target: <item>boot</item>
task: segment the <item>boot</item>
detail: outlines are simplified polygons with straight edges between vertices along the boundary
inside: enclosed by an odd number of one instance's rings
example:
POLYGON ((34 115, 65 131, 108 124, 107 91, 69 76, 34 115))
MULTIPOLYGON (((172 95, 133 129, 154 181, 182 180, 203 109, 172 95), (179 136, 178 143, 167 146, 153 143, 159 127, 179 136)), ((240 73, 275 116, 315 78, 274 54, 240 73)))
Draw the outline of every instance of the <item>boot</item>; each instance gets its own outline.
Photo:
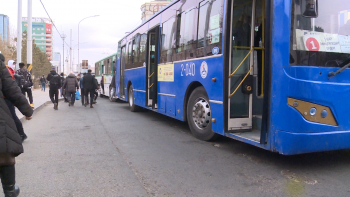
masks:
POLYGON ((93 108, 93 105, 91 103, 90 108, 93 108))
POLYGON ((19 187, 16 185, 3 185, 3 189, 5 196, 6 197, 17 197, 19 195, 20 191, 19 187))

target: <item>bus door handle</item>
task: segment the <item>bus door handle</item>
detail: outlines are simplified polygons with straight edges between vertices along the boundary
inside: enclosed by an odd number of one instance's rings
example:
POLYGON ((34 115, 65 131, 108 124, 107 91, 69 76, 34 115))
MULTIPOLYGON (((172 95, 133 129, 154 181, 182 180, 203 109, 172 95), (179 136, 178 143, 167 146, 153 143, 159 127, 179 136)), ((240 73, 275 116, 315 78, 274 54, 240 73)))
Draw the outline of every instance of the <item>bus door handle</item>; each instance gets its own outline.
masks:
POLYGON ((232 72, 229 76, 230 79, 238 70, 241 66, 241 64, 242 66, 244 62, 249 56, 252 52, 254 48, 251 48, 251 49, 244 59, 243 59, 239 65, 235 70, 235 71, 232 72))
MULTIPOLYGON (((251 66, 250 70, 249 70, 238 86, 236 88, 233 93, 229 95, 229 98, 231 98, 236 92, 245 80, 248 76, 252 70, 253 68, 253 66, 251 66)), ((250 90, 251 92, 251 89, 250 90)))
POLYGON ((154 75, 154 71, 152 74, 148 76, 148 80, 149 79, 154 75))

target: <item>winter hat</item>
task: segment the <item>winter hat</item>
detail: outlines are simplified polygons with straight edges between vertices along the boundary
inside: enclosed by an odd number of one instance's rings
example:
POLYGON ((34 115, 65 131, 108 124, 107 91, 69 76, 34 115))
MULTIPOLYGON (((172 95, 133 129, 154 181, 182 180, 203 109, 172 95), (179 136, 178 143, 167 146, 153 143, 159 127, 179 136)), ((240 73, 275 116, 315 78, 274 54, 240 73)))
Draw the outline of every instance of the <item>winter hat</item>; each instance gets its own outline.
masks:
POLYGON ((15 61, 13 60, 9 60, 7 65, 12 69, 15 70, 15 61))

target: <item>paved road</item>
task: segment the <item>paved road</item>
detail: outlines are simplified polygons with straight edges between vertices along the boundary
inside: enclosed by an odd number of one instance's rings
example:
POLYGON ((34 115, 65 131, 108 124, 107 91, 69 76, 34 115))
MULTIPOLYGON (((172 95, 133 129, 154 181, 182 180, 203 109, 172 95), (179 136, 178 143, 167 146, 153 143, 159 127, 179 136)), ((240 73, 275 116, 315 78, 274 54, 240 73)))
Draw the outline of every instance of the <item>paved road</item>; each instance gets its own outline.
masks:
POLYGON ((186 124, 150 111, 134 113, 130 112, 126 103, 112 103, 105 99, 99 99, 95 109, 89 109, 78 105, 69 108, 66 104, 60 102, 58 111, 53 111, 51 104, 37 112, 32 121, 24 121, 24 126, 29 138, 24 144, 26 153, 18 157, 16 166, 17 174, 17 182, 22 190, 22 196, 165 196, 319 196, 350 196, 350 150, 292 156, 283 156, 260 149, 231 139, 223 138, 215 142, 204 142, 193 138, 186 124))

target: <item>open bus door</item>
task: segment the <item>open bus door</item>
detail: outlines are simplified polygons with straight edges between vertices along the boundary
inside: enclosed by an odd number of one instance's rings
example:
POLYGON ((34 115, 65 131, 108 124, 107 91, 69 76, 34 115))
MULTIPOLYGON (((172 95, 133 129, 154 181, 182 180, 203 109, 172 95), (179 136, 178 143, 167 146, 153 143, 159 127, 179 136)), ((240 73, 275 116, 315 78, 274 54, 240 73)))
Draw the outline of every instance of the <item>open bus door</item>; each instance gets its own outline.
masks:
POLYGON ((266 129, 262 128, 262 122, 264 99, 264 63, 265 49, 264 45, 265 5, 265 0, 254 0, 248 2, 244 0, 237 0, 231 3, 230 18, 228 34, 230 34, 229 61, 229 65, 228 108, 228 131, 249 139, 263 143, 261 139, 266 129))
POLYGON ((157 89, 158 81, 158 73, 157 69, 158 61, 159 31, 159 27, 155 27, 157 28, 154 28, 148 32, 147 59, 147 69, 146 67, 147 73, 147 80, 146 84, 147 90, 147 106, 152 107, 152 109, 157 109, 157 95, 158 87, 157 89))
POLYGON ((119 98, 123 100, 125 99, 125 83, 124 78, 125 74, 124 73, 125 70, 126 56, 127 58, 126 53, 126 46, 124 46, 121 48, 120 61, 120 70, 119 68, 120 75, 119 73, 120 78, 119 80, 120 86, 119 84, 120 88, 120 93, 119 98))

